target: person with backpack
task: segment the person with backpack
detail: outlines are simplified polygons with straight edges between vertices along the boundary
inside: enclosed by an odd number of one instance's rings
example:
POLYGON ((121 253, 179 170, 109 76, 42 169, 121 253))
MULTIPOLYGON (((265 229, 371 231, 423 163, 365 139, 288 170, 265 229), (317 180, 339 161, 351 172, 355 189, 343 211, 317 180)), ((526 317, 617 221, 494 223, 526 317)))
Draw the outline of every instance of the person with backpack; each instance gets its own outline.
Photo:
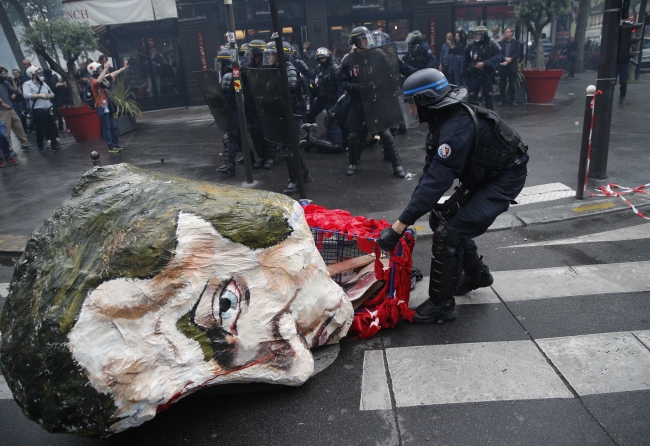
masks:
POLYGON ((108 61, 102 65, 99 63, 95 62, 88 65, 88 71, 92 78, 88 87, 84 88, 84 98, 89 107, 96 109, 98 115, 100 119, 103 136, 107 144, 109 153, 118 153, 124 149, 120 144, 117 135, 117 126, 114 114, 116 110, 114 105, 108 93, 108 82, 111 81, 122 72, 130 67, 125 59, 124 67, 108 74, 110 67, 110 62, 108 61))
POLYGON ((58 134, 52 111, 52 104, 50 100, 55 96, 51 89, 46 82, 41 68, 34 66, 30 66, 26 71, 26 75, 32 79, 24 83, 22 87, 24 97, 28 103, 28 107, 32 116, 36 134, 37 145, 39 152, 45 153, 44 139, 50 140, 52 151, 57 151, 63 149, 57 141, 58 134))
POLYGON ((432 255, 428 300, 417 307, 413 323, 438 323, 454 320, 457 315, 454 296, 463 295, 475 289, 489 286, 494 282, 489 270, 478 254, 474 239, 484 233, 500 214, 505 212, 521 191, 526 181, 528 157, 528 148, 517 133, 494 112, 467 102, 468 90, 450 84, 442 73, 435 69, 425 69, 417 72, 406 79, 403 86, 405 103, 410 104, 409 111, 416 112, 420 122, 427 122, 429 132, 426 138, 426 156, 423 172, 409 202, 395 223, 382 231, 377 243, 379 248, 392 252, 406 228, 414 223, 427 212, 431 212, 429 223, 432 230, 432 255), (455 193, 442 204, 437 202, 456 180, 460 181, 455 193))

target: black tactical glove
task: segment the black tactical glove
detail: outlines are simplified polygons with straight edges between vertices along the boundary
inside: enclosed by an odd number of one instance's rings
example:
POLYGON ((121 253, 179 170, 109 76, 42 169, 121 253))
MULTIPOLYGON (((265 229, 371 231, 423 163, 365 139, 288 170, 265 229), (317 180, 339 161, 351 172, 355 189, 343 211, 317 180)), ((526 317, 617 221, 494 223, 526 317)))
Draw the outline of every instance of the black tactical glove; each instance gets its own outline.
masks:
POLYGON ((392 252, 402 236, 395 231, 394 231, 392 227, 387 227, 381 231, 380 236, 376 242, 379 247, 385 251, 392 252))

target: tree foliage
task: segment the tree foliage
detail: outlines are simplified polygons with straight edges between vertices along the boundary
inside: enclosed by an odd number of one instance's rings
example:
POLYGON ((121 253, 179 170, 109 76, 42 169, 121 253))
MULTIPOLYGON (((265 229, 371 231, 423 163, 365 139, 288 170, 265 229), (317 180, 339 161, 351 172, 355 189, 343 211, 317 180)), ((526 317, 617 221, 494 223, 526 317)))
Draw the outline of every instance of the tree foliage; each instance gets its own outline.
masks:
POLYGON ((543 28, 549 24, 557 17, 570 12, 571 0, 521 0, 517 3, 512 3, 514 8, 513 12, 515 20, 520 24, 524 24, 528 30, 533 36, 537 50, 536 59, 536 66, 538 70, 545 70, 545 65, 542 32, 543 28))
POLYGON ((74 76, 75 63, 81 55, 87 56, 91 52, 96 51, 98 47, 98 42, 91 27, 86 23, 74 23, 61 18, 51 20, 39 19, 34 20, 31 27, 24 29, 21 41, 30 54, 38 54, 44 57, 51 69, 61 75, 67 82, 75 106, 82 106, 81 100, 77 91, 74 76), (67 66, 67 71, 53 59, 58 50, 62 54, 67 66))
POLYGON ((26 27, 29 25, 25 23, 25 19, 30 21, 38 19, 51 19, 61 14, 62 12, 59 0, 0 0, 6 6, 10 4, 14 8, 7 8, 10 17, 14 26, 20 24, 26 27))

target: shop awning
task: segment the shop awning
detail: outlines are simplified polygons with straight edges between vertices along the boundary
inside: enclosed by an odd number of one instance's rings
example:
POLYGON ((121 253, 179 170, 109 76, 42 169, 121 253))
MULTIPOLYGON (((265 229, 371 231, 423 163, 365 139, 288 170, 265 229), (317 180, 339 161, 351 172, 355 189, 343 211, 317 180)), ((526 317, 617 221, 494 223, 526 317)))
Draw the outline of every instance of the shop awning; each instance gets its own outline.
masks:
POLYGON ((177 12, 175 0, 62 0, 63 6, 65 10, 67 19, 73 21, 86 22, 93 26, 122 24, 166 19, 171 18, 177 18, 177 12))

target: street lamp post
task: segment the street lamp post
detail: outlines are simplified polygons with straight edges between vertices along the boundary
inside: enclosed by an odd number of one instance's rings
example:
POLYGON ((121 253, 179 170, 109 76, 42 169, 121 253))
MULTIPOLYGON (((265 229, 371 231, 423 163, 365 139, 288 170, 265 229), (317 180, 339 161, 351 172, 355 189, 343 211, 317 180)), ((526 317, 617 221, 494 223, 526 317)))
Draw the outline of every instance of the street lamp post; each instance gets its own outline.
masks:
POLYGON ((243 154, 246 177, 246 181, 249 185, 253 183, 252 168, 252 164, 248 142, 247 133, 247 125, 246 121, 240 69, 239 62, 239 55, 237 49, 235 33, 235 24, 232 0, 224 0, 226 14, 228 33, 228 39, 230 48, 232 53, 233 79, 238 116, 241 147, 243 154))

